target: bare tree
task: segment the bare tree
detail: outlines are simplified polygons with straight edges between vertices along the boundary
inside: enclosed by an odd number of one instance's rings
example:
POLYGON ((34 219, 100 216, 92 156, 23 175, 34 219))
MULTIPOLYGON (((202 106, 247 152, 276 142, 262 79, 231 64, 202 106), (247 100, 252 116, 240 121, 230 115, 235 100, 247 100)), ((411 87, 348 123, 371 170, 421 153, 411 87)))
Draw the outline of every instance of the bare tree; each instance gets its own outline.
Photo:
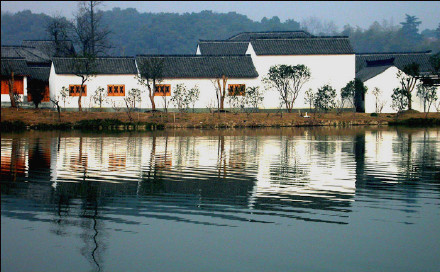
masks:
POLYGON ((309 17, 307 18, 302 20, 301 23, 301 28, 306 31, 314 35, 335 35, 339 32, 338 28, 334 22, 335 21, 324 21, 317 17, 309 17))
POLYGON ((408 106, 408 110, 412 110, 412 93, 416 86, 419 80, 420 74, 419 64, 413 62, 413 63, 410 64, 405 66, 402 70, 402 71, 399 70, 397 74, 397 78, 399 79, 401 86, 401 88, 400 88, 403 92, 407 99, 408 106))
POLYGON ((381 99, 382 91, 377 87, 375 87, 372 91, 372 93, 375 97, 376 107, 374 108, 376 108, 375 112, 377 113, 381 113, 386 103, 387 102, 381 99))
POLYGON ((54 41, 54 45, 50 45, 50 48, 46 48, 46 51, 52 56, 57 57, 70 55, 74 55, 74 50, 67 45, 66 40, 68 40, 73 27, 71 22, 70 22, 59 14, 54 14, 51 18, 46 27, 46 31, 50 39, 54 41))
POLYGON ((16 94, 18 90, 13 91, 16 84, 16 76, 18 72, 19 74, 19 69, 13 60, 2 59, 1 68, 1 72, 2 76, 6 76, 7 78, 7 82, 8 92, 12 108, 17 108, 18 106, 18 98, 20 98, 16 94))
POLYGON ((10 71, 10 75, 11 75, 8 79, 8 83, 7 81, 8 87, 8 91, 10 99, 11 105, 11 107, 16 108, 17 108, 16 98, 14 94, 14 83, 15 85, 14 71, 10 71))
POLYGON ((77 57, 73 58, 71 63, 72 67, 72 71, 73 71, 75 75, 81 78, 81 82, 80 89, 78 97, 78 111, 82 112, 82 107, 81 102, 83 93, 85 93, 85 83, 95 76, 97 72, 96 69, 96 59, 95 55, 91 55, 85 54, 85 56, 81 57, 77 57))
POLYGON ((57 110, 58 114, 58 119, 60 123, 61 121, 61 113, 60 115, 61 109, 60 102, 63 101, 65 107, 65 102, 69 94, 68 95, 68 90, 67 88, 63 86, 60 92, 56 95, 50 98, 50 100, 55 106, 57 110))
POLYGON ((100 1, 81 1, 78 6, 78 10, 74 17, 73 27, 76 37, 75 41, 78 43, 81 48, 83 56, 86 54, 91 55, 100 55, 105 53, 107 49, 111 48, 109 37, 110 32, 104 24, 103 26, 102 15, 97 8, 103 3, 100 1))
POLYGON ((219 111, 224 110, 224 101, 226 96, 226 92, 227 88, 226 89, 227 83, 228 77, 227 77, 224 75, 220 76, 222 77, 217 78, 213 81, 211 82, 213 83, 216 90, 216 96, 218 109, 219 111))
POLYGON ((163 74, 164 58, 141 58, 138 63, 139 75, 136 76, 140 85, 146 86, 148 90, 147 94, 149 98, 152 105, 152 110, 155 111, 156 107, 154 99, 155 94, 156 90, 156 86, 162 81, 163 74))

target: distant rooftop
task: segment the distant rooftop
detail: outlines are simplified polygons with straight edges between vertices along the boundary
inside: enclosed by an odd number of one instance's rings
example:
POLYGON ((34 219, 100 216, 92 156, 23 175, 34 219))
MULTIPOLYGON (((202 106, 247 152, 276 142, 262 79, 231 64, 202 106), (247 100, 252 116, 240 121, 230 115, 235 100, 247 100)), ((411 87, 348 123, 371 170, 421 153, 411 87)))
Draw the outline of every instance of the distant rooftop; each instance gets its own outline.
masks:
POLYGON ((1 75, 4 76, 10 76, 13 71, 15 75, 20 76, 28 76, 30 73, 27 66, 26 61, 24 58, 18 58, 12 57, 14 58, 8 58, 2 57, 1 62, 1 75))
POLYGON ((245 41, 249 41, 255 39, 268 38, 273 39, 277 39, 282 38, 280 39, 293 38, 306 38, 311 37, 313 36, 309 33, 305 31, 269 31, 267 32, 243 32, 235 35, 229 38, 228 40, 245 41))
POLYGON ((33 47, 27 46, 14 45, 4 46, 2 44, 1 49, 1 58, 23 58, 27 61, 25 62, 34 63, 48 63, 50 62, 50 58, 48 55, 33 47))
MULTIPOLYGON (((413 62, 420 64, 420 72, 424 73, 431 72, 432 68, 430 62, 429 64, 430 51, 418 51, 416 52, 386 52, 364 53, 356 54, 356 72, 358 72, 367 66, 367 62, 378 61, 385 61, 393 58, 393 65, 402 70, 405 66, 410 64, 413 62)), ((389 63, 385 63, 384 65, 389 65, 389 63)))
POLYGON ((33 47, 47 55, 47 56, 51 58, 54 57, 65 57, 72 56, 75 52, 72 41, 70 40, 60 40, 57 45, 54 40, 24 40, 22 43, 23 46, 33 47))

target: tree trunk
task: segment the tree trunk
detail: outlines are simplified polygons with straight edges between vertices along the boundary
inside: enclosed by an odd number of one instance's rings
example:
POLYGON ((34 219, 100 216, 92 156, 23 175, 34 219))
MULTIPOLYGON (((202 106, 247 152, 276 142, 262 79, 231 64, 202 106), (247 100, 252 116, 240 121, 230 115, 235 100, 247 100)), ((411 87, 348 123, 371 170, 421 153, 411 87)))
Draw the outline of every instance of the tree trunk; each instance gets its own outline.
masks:
POLYGON ((218 96, 219 102, 219 110, 223 110, 224 108, 224 102, 226 94, 226 86, 228 78, 227 77, 223 75, 222 78, 223 87, 221 83, 220 84, 220 79, 217 79, 218 88, 219 92, 219 98, 218 96))
POLYGON ((13 88, 14 86, 15 81, 14 78, 14 72, 11 72, 11 79, 9 79, 9 85, 8 83, 9 91, 9 95, 11 103, 11 107, 15 108, 17 107, 16 102, 14 96, 13 88))
POLYGON ((150 95, 150 99, 152 106, 152 110, 153 112, 156 108, 154 98, 154 93, 151 97, 150 95))
POLYGON ((81 97, 82 99, 82 89, 81 87, 78 99, 78 111, 81 112, 82 110, 81 97))
POLYGON ((90 9, 91 21, 90 19, 91 25, 91 52, 93 56, 95 53, 95 27, 94 16, 94 12, 93 7, 94 9, 94 5, 93 1, 90 1, 90 9))

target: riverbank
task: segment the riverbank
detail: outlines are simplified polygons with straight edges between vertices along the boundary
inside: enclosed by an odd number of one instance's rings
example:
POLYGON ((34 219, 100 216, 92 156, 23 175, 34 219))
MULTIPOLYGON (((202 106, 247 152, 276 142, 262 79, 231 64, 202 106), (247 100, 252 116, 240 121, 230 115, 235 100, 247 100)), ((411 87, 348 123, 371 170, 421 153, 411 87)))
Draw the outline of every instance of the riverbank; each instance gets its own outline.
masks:
POLYGON ((332 126, 341 127, 365 125, 407 125, 411 126, 423 124, 428 125, 440 125, 440 113, 429 113, 426 122, 425 113, 414 112, 401 114, 380 114, 376 116, 365 113, 344 112, 340 114, 334 113, 308 114, 308 118, 302 116, 298 113, 231 113, 227 112, 217 113, 169 113, 155 112, 141 113, 136 112, 131 114, 132 121, 126 112, 61 112, 60 121, 56 111, 45 109, 24 109, 2 108, 1 113, 2 130, 14 130, 21 126, 30 129, 101 129, 124 130, 149 130, 179 128, 199 128, 204 129, 246 127, 291 127, 314 126, 332 126))

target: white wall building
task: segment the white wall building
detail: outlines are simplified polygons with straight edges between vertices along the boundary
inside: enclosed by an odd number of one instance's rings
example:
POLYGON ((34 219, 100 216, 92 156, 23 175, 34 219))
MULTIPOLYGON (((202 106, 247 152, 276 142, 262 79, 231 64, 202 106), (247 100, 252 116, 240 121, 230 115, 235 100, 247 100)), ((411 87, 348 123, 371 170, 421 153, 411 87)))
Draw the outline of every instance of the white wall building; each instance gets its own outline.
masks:
MULTIPOLYGON (((241 54, 249 54, 259 75, 258 80, 261 89, 265 88, 261 80, 268 75, 270 67, 281 64, 292 65, 297 65, 302 64, 308 67, 311 73, 311 77, 309 81, 303 85, 302 89, 294 104, 294 108, 308 108, 304 100, 305 91, 310 88, 315 92, 321 87, 326 84, 332 86, 337 92, 339 97, 340 89, 355 77, 355 55, 347 37, 343 36, 329 37, 315 37, 303 31, 295 31, 293 32, 266 32, 242 33, 232 37, 228 40, 216 41, 200 41, 198 45, 196 54, 206 55, 241 54)), ((279 108, 280 102, 280 94, 275 90, 266 90, 262 108, 269 109, 279 108)))
MULTIPOLYGON (((171 103, 171 96, 178 84, 184 84, 187 90, 197 86, 200 92, 199 98, 193 107, 200 109, 217 108, 216 93, 216 79, 224 75, 228 78, 226 89, 232 84, 250 86, 258 84, 256 80, 258 75, 249 56, 229 56, 225 57, 217 56, 172 55, 167 56, 152 55, 133 58, 112 57, 98 58, 94 68, 96 74, 85 82, 85 91, 81 99, 82 108, 96 108, 100 106, 91 98, 99 87, 105 88, 106 101, 101 106, 105 108, 118 107, 126 107, 124 99, 132 88, 141 90, 142 101, 137 108, 148 109, 152 108, 148 94, 148 88, 144 85, 140 84, 137 78, 138 70, 137 65, 156 59, 163 61, 163 69, 162 78, 157 87, 157 92, 154 99, 157 109, 164 109, 165 100, 169 109, 178 108, 175 104, 171 103), (113 91, 116 85, 117 91, 113 91)), ((77 61, 71 58, 54 58, 49 81, 51 97, 61 101, 61 106, 68 108, 77 108, 79 91, 81 82, 80 74, 84 74, 78 66, 77 61), (63 87, 69 89, 69 95, 64 101, 59 93, 63 87)), ((225 99, 225 109, 229 102, 225 99)))
MULTIPOLYGON (((89 71, 94 71, 95 75, 92 76, 84 83, 85 91, 82 96, 81 104, 84 109, 89 108, 98 108, 100 104, 93 100, 93 96, 99 87, 104 88, 105 101, 102 105, 103 108, 121 107, 125 107, 124 99, 131 88, 141 88, 136 78, 137 70, 134 58, 118 57, 106 57, 104 58, 98 58, 93 66, 89 71)), ((79 91, 82 79, 77 75, 86 74, 85 65, 80 64, 72 58, 54 58, 52 63, 49 80, 50 97, 59 100, 62 107, 67 108, 78 108, 78 101, 79 91), (67 98, 63 100, 60 93, 63 87, 69 90, 67 98)), ((144 103, 142 107, 148 107, 144 103)))
POLYGON ((18 93, 18 99, 20 102, 27 101, 27 83, 30 72, 27 66, 25 59, 21 58, 2 58, 1 63, 1 101, 2 105, 9 106, 11 101, 9 94, 9 80, 11 76, 11 72, 14 72, 14 87, 13 85, 14 93, 18 93))
MULTIPOLYGON (((420 65, 420 74, 429 74, 431 71, 428 52, 394 53, 372 53, 358 54, 356 57, 356 78, 360 79, 368 89, 365 95, 365 112, 370 113, 377 112, 383 104, 382 113, 395 113, 396 109, 392 108, 392 95, 394 89, 400 87, 400 82, 396 74, 406 66, 414 62, 420 65), (381 92, 376 96, 373 91, 377 87, 381 92), (378 104, 378 109, 375 108, 378 104)), ((421 97, 417 96, 417 87, 415 87, 412 93, 412 109, 422 112, 428 111, 427 106, 424 106, 424 101, 421 97)), ((429 112, 435 112, 436 110, 434 103, 429 109, 429 112)), ((438 86, 436 91, 439 92, 438 86)))
MULTIPOLYGON (((152 107, 146 86, 140 85, 136 77, 139 73, 140 62, 160 58, 163 62, 163 79, 159 84, 154 100, 157 109, 163 110, 166 102, 168 108, 176 110, 177 106, 170 101, 178 84, 184 84, 187 90, 197 86, 200 92, 199 98, 193 107, 198 110, 217 109, 216 87, 215 80, 225 75, 228 79, 226 89, 257 86, 265 93, 260 109, 276 109, 280 107, 280 95, 275 89, 267 90, 262 80, 266 77, 270 68, 275 65, 305 65, 310 69, 311 77, 303 86, 299 95, 295 101, 294 109, 302 109, 310 107, 304 102, 305 92, 310 88, 314 93, 319 88, 327 84, 336 89, 338 99, 341 88, 356 77, 360 78, 369 89, 364 99, 366 112, 374 112, 376 108, 376 98, 371 91, 377 86, 381 90, 385 105, 382 112, 395 112, 391 107, 391 93, 399 85, 395 75, 397 71, 413 61, 419 63, 423 73, 428 73, 430 69, 428 52, 405 53, 355 54, 347 36, 317 37, 303 31, 288 31, 284 32, 247 32, 236 35, 226 40, 199 41, 195 55, 151 55, 132 57, 101 57, 96 60, 93 69, 96 74, 86 81, 81 105, 84 109, 100 107, 98 103, 91 98, 99 87, 103 87, 106 99, 101 106, 105 108, 124 108, 127 95, 132 88, 142 90, 142 101, 137 103, 136 108, 148 109, 152 107), (394 63, 371 67, 367 62, 393 58, 394 63)), ((49 80, 50 97, 61 101, 61 106, 65 108, 77 108, 81 81, 81 68, 73 58, 52 58, 49 80), (62 87, 69 89, 69 95, 64 101, 59 95, 62 87)), ((423 102, 413 93, 413 108, 423 112, 423 102)), ((227 109, 231 106, 226 98, 223 106, 227 109)), ((10 98, 2 94, 2 103, 10 98)))

